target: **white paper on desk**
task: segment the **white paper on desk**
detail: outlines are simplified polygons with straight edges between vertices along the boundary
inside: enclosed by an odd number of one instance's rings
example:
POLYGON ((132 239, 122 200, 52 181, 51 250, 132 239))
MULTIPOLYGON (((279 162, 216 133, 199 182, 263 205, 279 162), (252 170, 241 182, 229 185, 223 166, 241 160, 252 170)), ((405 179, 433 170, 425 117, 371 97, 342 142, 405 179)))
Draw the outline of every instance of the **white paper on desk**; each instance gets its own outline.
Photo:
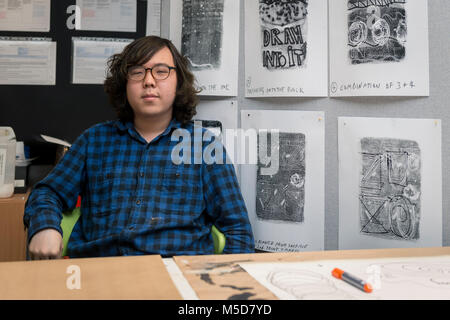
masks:
POLYGON ((202 120, 202 126, 210 130, 218 136, 219 136, 226 149, 227 154, 230 158, 234 165, 238 181, 240 181, 240 169, 234 155, 237 155, 237 143, 233 144, 230 144, 230 150, 227 146, 226 141, 226 134, 227 130, 234 131, 238 128, 238 105, 236 100, 226 101, 215 101, 201 100, 196 108, 197 113, 193 118, 193 120, 202 120))
POLYGON ((146 36, 152 35, 159 36, 161 35, 161 0, 148 0, 147 3, 147 9, 146 32, 146 36))
POLYGON ((50 31, 50 14, 51 0, 31 0, 27 1, 23 0, 10 1, 4 0, 0 0, 0 31, 18 31, 41 32, 46 32, 50 31))
POLYGON ((441 121, 433 119, 398 119, 342 117, 338 119, 339 169, 339 249, 400 248, 442 246, 442 180, 441 157, 441 121))
POLYGON ((437 300, 450 298, 450 256, 438 256, 436 257, 390 258, 355 260, 323 260, 307 262, 241 263, 242 268, 279 298, 286 300, 348 300, 404 300, 427 299, 437 300), (371 284, 374 289, 371 293, 366 293, 346 283, 342 280, 334 278, 331 273, 334 268, 338 268, 371 284))
POLYGON ((95 0, 77 0, 76 5, 80 7, 81 13, 81 19, 80 30, 106 31, 127 32, 136 32, 136 23, 137 5, 136 0, 117 0, 113 1, 95 0))
POLYGON ((257 164, 251 164, 251 159, 240 165, 241 175, 242 193, 247 207, 255 239, 256 248, 265 251, 300 251, 323 250, 324 246, 324 133, 325 121, 323 112, 256 110, 241 110, 241 127, 250 134, 253 130, 247 129, 267 130, 267 149, 263 138, 254 137, 260 145, 246 143, 245 148, 247 153, 259 155, 258 151, 267 150, 266 156, 258 156, 257 164), (262 169, 268 167, 269 161, 266 157, 271 154, 275 154, 270 161, 270 166, 276 167, 274 161, 279 163, 277 172, 262 173, 262 169), (277 144, 271 133, 272 128, 279 130, 279 144, 277 144))
POLYGON ((197 295, 175 262, 172 258, 162 258, 163 262, 173 282, 180 294, 184 300, 199 300, 197 295))
POLYGON ((429 96, 429 66, 428 19, 427 0, 415 0, 375 1, 380 5, 374 5, 374 1, 338 0, 329 1, 330 25, 330 96, 429 96), (357 3, 359 7, 355 8, 357 3))
POLYGON ((240 0, 217 0, 213 1, 199 0, 186 1, 172 0, 170 4, 170 38, 181 53, 189 59, 191 68, 196 78, 196 85, 203 90, 199 95, 220 96, 237 96, 239 44, 240 0))
POLYGON ((327 96, 328 65, 327 20, 327 0, 299 1, 292 3, 277 1, 271 4, 264 4, 258 0, 245 0, 245 97, 283 96, 295 96, 300 97, 327 96))
POLYGON ((0 40, 0 84, 15 85, 55 85, 56 71, 56 42, 49 40, 0 40))
POLYGON ((77 38, 73 38, 73 57, 72 80, 74 84, 103 84, 107 74, 107 60, 114 54, 122 52, 126 45, 133 41, 130 39, 114 40, 115 39, 108 40, 104 39, 100 40, 85 38, 81 39, 77 38))

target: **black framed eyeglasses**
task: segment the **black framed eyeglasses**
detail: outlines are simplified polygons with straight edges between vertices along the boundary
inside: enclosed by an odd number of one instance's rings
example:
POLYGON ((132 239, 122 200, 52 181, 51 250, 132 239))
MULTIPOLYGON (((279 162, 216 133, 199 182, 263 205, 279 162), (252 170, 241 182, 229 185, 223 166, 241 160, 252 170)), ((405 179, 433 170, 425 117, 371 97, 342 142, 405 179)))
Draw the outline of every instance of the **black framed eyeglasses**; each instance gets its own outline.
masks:
POLYGON ((159 65, 157 65, 151 68, 146 68, 142 66, 134 66, 128 69, 128 79, 138 81, 142 81, 145 77, 148 71, 150 70, 151 74, 155 80, 164 80, 168 78, 172 69, 176 69, 175 67, 171 67, 163 64, 159 65))

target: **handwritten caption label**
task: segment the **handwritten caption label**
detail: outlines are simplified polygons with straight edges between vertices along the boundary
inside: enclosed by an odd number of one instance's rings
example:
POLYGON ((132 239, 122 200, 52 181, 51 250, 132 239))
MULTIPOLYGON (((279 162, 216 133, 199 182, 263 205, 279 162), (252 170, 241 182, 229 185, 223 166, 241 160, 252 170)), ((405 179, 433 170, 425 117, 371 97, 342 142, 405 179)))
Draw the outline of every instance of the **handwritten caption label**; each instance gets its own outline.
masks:
POLYGON ((332 82, 330 86, 331 93, 343 92, 363 90, 403 90, 414 89, 416 86, 416 82, 412 81, 395 81, 373 82, 356 82, 344 84, 339 84, 336 82, 332 82))
POLYGON ((230 92, 231 90, 230 84, 204 84, 196 87, 199 89, 202 91, 213 92, 230 92))
POLYGON ((282 242, 270 240, 261 240, 261 239, 256 241, 255 246, 258 250, 268 251, 273 252, 294 252, 301 251, 305 249, 309 246, 308 244, 298 243, 292 243, 282 242))
POLYGON ((268 95, 266 96, 277 95, 285 95, 289 96, 302 95, 304 94, 304 90, 302 87, 284 86, 278 86, 276 87, 267 87, 251 88, 247 88, 247 94, 253 96, 263 96, 268 95))

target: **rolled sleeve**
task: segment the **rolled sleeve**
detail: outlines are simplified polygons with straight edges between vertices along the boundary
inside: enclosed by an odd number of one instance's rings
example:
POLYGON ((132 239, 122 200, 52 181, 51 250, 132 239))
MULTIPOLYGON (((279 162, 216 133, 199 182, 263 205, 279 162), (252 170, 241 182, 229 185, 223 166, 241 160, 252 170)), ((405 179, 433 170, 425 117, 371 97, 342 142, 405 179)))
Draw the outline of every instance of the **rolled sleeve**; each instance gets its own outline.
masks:
POLYGON ((28 228, 28 243, 37 232, 46 229, 54 229, 62 233, 60 225, 62 218, 62 212, 75 207, 78 195, 81 193, 81 187, 84 179, 85 171, 85 162, 87 141, 86 132, 77 139, 57 165, 48 176, 35 185, 26 203, 23 221, 26 228, 28 228))

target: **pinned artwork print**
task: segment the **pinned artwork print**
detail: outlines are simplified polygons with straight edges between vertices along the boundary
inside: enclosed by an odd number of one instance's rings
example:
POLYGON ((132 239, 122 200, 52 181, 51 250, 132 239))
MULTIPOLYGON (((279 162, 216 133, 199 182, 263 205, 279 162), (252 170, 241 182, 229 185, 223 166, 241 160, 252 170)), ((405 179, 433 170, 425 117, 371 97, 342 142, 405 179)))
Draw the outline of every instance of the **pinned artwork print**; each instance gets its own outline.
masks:
POLYGON ((367 235, 381 237, 388 239, 417 240, 420 235, 419 231, 421 207, 420 203, 421 189, 421 153, 417 142, 409 140, 370 138, 362 138, 361 142, 362 158, 362 167, 360 183, 360 232, 367 235))
POLYGON ((239 44, 239 19, 240 0, 171 0, 170 5, 170 33, 169 38, 188 61, 190 68, 196 79, 196 86, 200 91, 199 95, 216 96, 237 96, 239 44))
POLYGON ((304 66, 306 62, 307 48, 307 34, 308 0, 294 0, 290 1, 282 0, 259 0, 259 11, 261 30, 262 44, 262 59, 263 67, 271 70, 289 68, 296 68, 304 66))
POLYGON ((372 1, 348 0, 348 36, 349 56, 352 64, 384 62, 397 62, 405 59, 407 36, 407 15, 405 7, 406 0, 389 1, 390 5, 387 6, 383 1, 378 2, 372 1))
POLYGON ((329 4, 330 44, 330 81, 329 86, 330 96, 429 96, 429 58, 428 27, 428 7, 427 0, 331 0, 329 4))
POLYGON ((284 96, 303 97, 320 97, 327 96, 328 62, 328 32, 327 23, 328 17, 327 0, 245 0, 245 73, 246 97, 280 97, 284 96))
POLYGON ((182 33, 182 39, 181 54, 187 58, 193 70, 219 69, 221 64, 223 28, 223 22, 224 0, 207 1, 205 0, 183 0, 182 33))
POLYGON ((437 231, 442 230, 442 175, 441 152, 441 121, 437 119, 364 118, 358 117, 340 117, 338 121, 339 173, 339 250, 390 248, 435 247, 442 246, 442 233, 437 231))
POLYGON ((325 117, 323 112, 291 111, 261 110, 241 110, 241 124, 244 136, 240 140, 240 149, 247 154, 249 160, 245 165, 241 165, 241 190, 247 209, 255 240, 255 248, 265 251, 274 252, 305 251, 324 250, 324 191, 325 187, 324 152, 325 117), (252 161, 252 154, 258 155, 252 161))
POLYGON ((261 174, 261 167, 269 167, 271 158, 267 157, 260 158, 258 163, 256 207, 256 214, 259 219, 298 222, 304 222, 305 182, 305 135, 302 133, 292 133, 280 132, 278 141, 272 138, 272 134, 268 133, 267 139, 260 139, 264 135, 258 136, 258 154, 260 154, 259 149, 268 150, 275 148, 278 152, 279 170, 273 175, 265 175, 261 174), (273 143, 277 144, 274 146, 270 145, 273 143))

